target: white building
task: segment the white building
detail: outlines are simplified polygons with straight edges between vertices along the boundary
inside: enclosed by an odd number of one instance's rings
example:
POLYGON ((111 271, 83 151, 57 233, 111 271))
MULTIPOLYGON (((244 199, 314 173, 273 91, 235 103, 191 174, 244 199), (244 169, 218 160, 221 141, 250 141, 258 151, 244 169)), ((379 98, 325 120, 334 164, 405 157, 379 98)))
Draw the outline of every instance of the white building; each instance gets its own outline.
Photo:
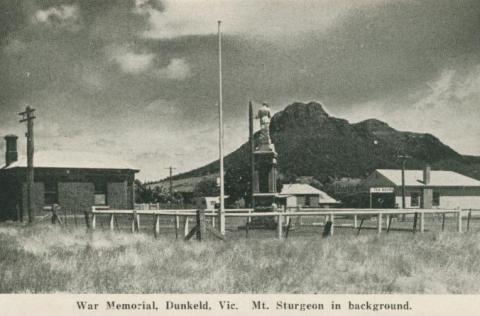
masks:
MULTIPOLYGON (((429 166, 422 170, 405 170, 405 208, 434 208, 457 209, 480 208, 480 181, 471 178, 452 171, 436 170, 430 170, 429 166)), ((362 187, 368 191, 370 195, 370 200, 372 208, 381 207, 402 207, 402 171, 399 169, 377 169, 364 181, 362 187)))
POLYGON ((286 207, 327 207, 339 203, 339 202, 334 199, 324 192, 309 185, 305 184, 293 183, 295 184, 284 184, 280 193, 279 197, 286 197, 286 207))

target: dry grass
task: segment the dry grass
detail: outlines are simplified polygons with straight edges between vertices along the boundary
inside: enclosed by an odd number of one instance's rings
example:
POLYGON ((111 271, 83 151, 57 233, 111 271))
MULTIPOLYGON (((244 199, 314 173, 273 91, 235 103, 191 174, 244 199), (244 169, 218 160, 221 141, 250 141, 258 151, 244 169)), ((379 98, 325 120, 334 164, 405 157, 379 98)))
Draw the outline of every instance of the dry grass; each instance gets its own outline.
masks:
POLYGON ((333 238, 323 239, 319 236, 294 236, 285 242, 271 238, 239 239, 228 241, 186 242, 163 238, 156 240, 149 234, 112 233, 99 231, 86 233, 84 229, 63 229, 49 225, 26 227, 3 224, 0 228, 0 293, 48 293, 52 292, 93 293, 295 293, 480 293, 480 233, 433 232, 422 234, 401 233, 397 232, 378 236, 372 233, 357 237, 340 231, 333 238))

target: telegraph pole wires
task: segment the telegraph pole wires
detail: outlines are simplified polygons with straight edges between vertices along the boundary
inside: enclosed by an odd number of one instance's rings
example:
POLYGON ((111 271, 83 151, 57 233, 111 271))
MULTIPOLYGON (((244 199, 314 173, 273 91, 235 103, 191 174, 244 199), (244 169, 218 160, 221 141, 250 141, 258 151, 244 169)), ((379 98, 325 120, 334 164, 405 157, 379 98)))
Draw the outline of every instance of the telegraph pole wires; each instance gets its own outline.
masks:
POLYGON ((36 110, 27 106, 24 112, 18 114, 23 118, 18 122, 22 123, 27 121, 27 131, 26 135, 27 141, 27 173, 26 177, 27 185, 26 192, 27 190, 27 201, 28 219, 28 223, 31 224, 33 223, 33 195, 34 173, 33 161, 34 157, 34 125, 33 120, 36 118, 33 113, 36 110))

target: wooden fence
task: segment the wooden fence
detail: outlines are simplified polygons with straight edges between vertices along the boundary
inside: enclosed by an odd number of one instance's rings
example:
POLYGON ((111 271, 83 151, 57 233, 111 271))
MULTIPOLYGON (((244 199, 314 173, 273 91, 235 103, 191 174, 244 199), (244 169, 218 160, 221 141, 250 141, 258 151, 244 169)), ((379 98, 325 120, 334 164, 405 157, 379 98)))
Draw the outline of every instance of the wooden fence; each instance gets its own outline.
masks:
MULTIPOLYGON (((293 211, 290 209, 282 209, 272 212, 254 212, 254 209, 225 209, 225 218, 232 218, 241 217, 247 219, 247 227, 252 218, 272 217, 276 218, 276 229, 278 238, 282 238, 287 235, 291 225, 291 219, 295 217, 310 216, 325 216, 328 228, 327 235, 333 235, 334 231, 336 218, 353 218, 353 228, 357 228, 359 233, 366 218, 376 217, 377 227, 377 232, 381 234, 383 227, 383 220, 385 219, 387 233, 390 229, 391 223, 393 216, 406 214, 414 214, 413 232, 417 232, 417 225, 418 223, 420 233, 425 231, 425 214, 443 214, 442 227, 443 231, 445 224, 445 218, 446 214, 453 214, 456 218, 458 232, 462 232, 462 210, 447 209, 338 209, 332 208, 306 209, 298 208, 293 211)), ((211 225, 215 228, 215 219, 218 215, 218 210, 214 209, 196 210, 198 209, 150 209, 120 210, 104 208, 92 207, 92 219, 91 228, 96 229, 96 217, 99 215, 110 215, 110 229, 114 231, 116 223, 116 217, 120 215, 130 215, 132 219, 131 226, 132 233, 138 231, 140 227, 140 217, 141 215, 154 217, 154 232, 157 237, 160 232, 160 217, 174 217, 175 221, 175 234, 178 239, 178 231, 180 227, 180 218, 183 218, 184 224, 184 236, 189 235, 189 221, 193 218, 197 219, 196 227, 203 227, 206 223, 200 223, 198 219, 212 218, 211 225)), ((471 215, 474 210, 463 210, 468 212, 467 230, 469 228, 471 215)))

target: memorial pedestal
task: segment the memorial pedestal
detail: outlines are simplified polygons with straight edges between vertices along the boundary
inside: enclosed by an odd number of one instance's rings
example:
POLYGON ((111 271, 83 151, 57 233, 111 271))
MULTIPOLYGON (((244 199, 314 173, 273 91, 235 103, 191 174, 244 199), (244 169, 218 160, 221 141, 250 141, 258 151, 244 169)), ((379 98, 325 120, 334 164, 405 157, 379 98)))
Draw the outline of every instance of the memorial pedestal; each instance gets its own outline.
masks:
MULTIPOLYGON (((253 200, 254 210, 256 212, 270 212, 278 210, 276 206, 277 190, 277 156, 273 143, 272 145, 268 139, 268 142, 262 142, 255 150, 253 154, 255 163, 253 184, 254 184, 253 200)), ((273 217, 261 217, 252 219, 252 226, 275 227, 275 222, 273 217)))

